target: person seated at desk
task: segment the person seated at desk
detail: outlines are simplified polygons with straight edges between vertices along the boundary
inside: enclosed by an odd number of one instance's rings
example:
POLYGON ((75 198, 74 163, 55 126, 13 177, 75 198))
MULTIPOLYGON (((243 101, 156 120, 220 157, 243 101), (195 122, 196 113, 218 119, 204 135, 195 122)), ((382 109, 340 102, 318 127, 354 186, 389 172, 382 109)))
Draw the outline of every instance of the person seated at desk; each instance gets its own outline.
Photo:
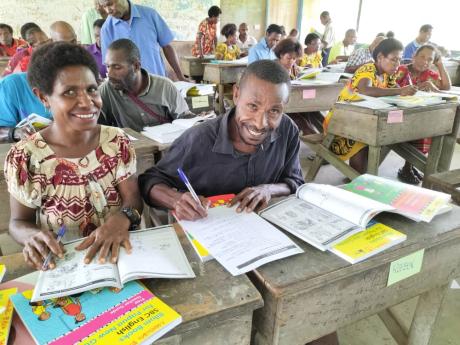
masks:
POLYGON ((0 23, 0 57, 9 57, 13 56, 16 52, 17 48, 22 46, 26 44, 25 40, 13 38, 13 31, 12 27, 4 23, 0 23))
POLYGON ((53 23, 52 23, 50 27, 50 37, 53 42, 67 42, 75 44, 77 44, 77 36, 72 26, 68 23, 64 21, 57 21, 53 23))
POLYGON ((331 49, 328 56, 328 64, 336 64, 340 62, 346 62, 354 50, 355 46, 354 46, 357 40, 357 34, 355 29, 348 29, 343 40, 334 44, 331 49))
POLYGON ((319 36, 315 33, 309 33, 306 37, 304 42, 305 44, 304 54, 300 60, 298 64, 302 67, 313 68, 322 68, 322 56, 320 51, 321 45, 321 41, 319 36))
POLYGON ((204 55, 208 55, 213 54, 217 44, 217 24, 219 21, 219 17, 222 13, 220 8, 217 6, 211 6, 208 11, 208 18, 204 19, 199 25, 198 30, 196 37, 194 46, 192 48, 192 54, 193 56, 202 58, 204 55))
POLYGON ((354 50, 348 59, 345 69, 345 73, 354 73, 361 66, 367 63, 374 62, 372 54, 374 50, 379 43, 385 39, 385 36, 382 34, 378 34, 369 47, 365 47, 354 50))
POLYGON ((140 189, 144 199, 149 205, 174 210, 177 218, 193 220, 206 216, 207 199, 201 197, 202 205, 197 205, 177 174, 177 168, 183 168, 198 195, 207 196, 231 193, 235 193, 234 203, 239 203, 238 210, 248 212, 266 207, 272 197, 292 194, 303 182, 299 160, 299 131, 290 118, 283 114, 283 110, 288 100, 290 83, 289 75, 281 65, 273 61, 261 60, 249 65, 244 72, 238 85, 234 85, 233 94, 235 107, 226 114, 189 129, 175 141, 159 163, 139 176, 140 189))
POLYGON ((191 115, 187 104, 171 80, 164 77, 150 74, 141 67, 141 59, 139 50, 132 40, 124 39, 113 41, 107 51, 105 62, 108 72, 108 80, 101 84, 100 89, 103 105, 102 109, 103 115, 100 119, 102 124, 120 127, 127 127, 139 132, 146 126, 153 126, 169 122, 177 118, 191 115))
MULTIPOLYGON (((354 75, 348 82, 339 95, 338 101, 351 101, 359 99, 358 93, 374 97, 400 95, 412 95, 416 93, 416 88, 410 85, 400 88, 396 85, 395 74, 400 64, 401 56, 403 49, 402 43, 395 39, 385 39, 373 50, 373 58, 375 62, 366 64, 357 69, 354 75)), ((363 143, 342 137, 335 137, 330 150, 344 161, 349 159, 350 166, 360 173, 364 173, 367 169, 367 147, 363 143)), ((327 127, 333 116, 334 108, 332 108, 326 117, 323 125, 325 134, 327 132, 327 127)))
POLYGON ((248 64, 262 59, 275 60, 276 57, 273 50, 276 45, 280 40, 283 32, 280 26, 275 24, 270 24, 267 29, 265 36, 254 46, 249 49, 248 64))
POLYGON ((102 60, 101 39, 100 32, 105 20, 103 19, 98 19, 94 22, 94 26, 93 30, 95 38, 95 43, 85 47, 94 58, 98 66, 99 72, 102 79, 106 78, 107 74, 107 69, 105 65, 102 60))
POLYGON ((419 33, 415 40, 410 43, 404 48, 403 59, 403 60, 407 60, 410 61, 418 48, 423 45, 428 43, 430 39, 432 34, 433 26, 429 24, 425 24, 420 27, 419 33))
POLYGON ((286 69, 286 70, 290 75, 291 80, 295 80, 299 72, 299 68, 296 64, 296 62, 302 54, 302 48, 301 44, 297 41, 295 41, 291 38, 287 38, 279 42, 274 49, 274 52, 277 58, 277 62, 286 69))
MULTIPOLYGON (((418 90, 440 92, 440 90, 449 90, 451 87, 451 82, 448 74, 443 64, 442 59, 437 53, 436 48, 431 45, 423 45, 417 49, 412 59, 412 63, 408 65, 403 65, 399 66, 396 76, 396 81, 401 88, 410 85, 416 86, 418 90), (438 73, 431 68, 433 63, 437 67, 438 73)), ((398 178, 405 183, 414 184, 419 184, 423 178, 423 174, 416 169, 413 165, 406 161, 404 166, 398 170, 398 178)), ((432 140, 431 138, 426 138, 412 142, 412 143, 418 150, 425 154, 429 152, 432 140)))
POLYGON ((240 50, 236 43, 237 39, 237 29, 235 24, 229 23, 222 28, 221 33, 226 39, 226 41, 220 43, 216 46, 215 55, 216 60, 235 60, 239 58, 244 55, 240 50))
POLYGON ((248 49, 257 44, 257 40, 252 36, 251 37, 248 33, 248 25, 245 23, 241 23, 239 26, 238 30, 239 34, 238 37, 237 44, 240 49, 241 50, 248 51, 248 49))
POLYGON ((0 143, 10 142, 16 142, 32 134, 31 129, 26 126, 21 128, 16 128, 16 125, 22 120, 33 113, 40 115, 46 118, 51 118, 51 114, 47 108, 45 108, 38 98, 34 94, 31 87, 28 82, 26 73, 17 73, 8 76, 0 80, 0 110, 0 143))
MULTIPOLYGON (((104 263, 108 257, 112 263, 117 261, 120 245, 130 252, 129 230, 139 224, 143 205, 139 194, 136 176, 136 161, 134 149, 121 129, 97 125, 102 104, 97 85, 98 70, 93 58, 83 47, 68 43, 50 43, 39 48, 32 57, 28 77, 34 92, 53 115, 54 120, 51 125, 12 146, 5 160, 5 177, 10 195, 11 212, 9 230, 14 239, 24 247, 23 254, 25 261, 40 271, 49 251, 58 256, 63 257, 63 247, 56 241, 55 234, 62 226, 67 227, 63 241, 89 236, 76 248, 81 250, 89 248, 84 260, 87 264, 99 253, 99 262, 104 263)), ((53 261, 49 267, 54 267, 53 261)))

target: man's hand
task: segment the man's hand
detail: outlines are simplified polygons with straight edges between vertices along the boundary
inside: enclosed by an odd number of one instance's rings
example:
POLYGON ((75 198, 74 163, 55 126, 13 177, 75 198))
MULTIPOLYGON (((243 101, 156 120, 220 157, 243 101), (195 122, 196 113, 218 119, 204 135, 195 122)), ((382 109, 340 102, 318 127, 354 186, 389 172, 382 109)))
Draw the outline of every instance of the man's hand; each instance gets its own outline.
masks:
POLYGON ((270 190, 269 185, 262 185, 254 187, 248 187, 246 188, 233 198, 229 206, 232 206, 238 203, 239 204, 236 210, 239 213, 245 211, 249 213, 253 211, 258 211, 268 206, 268 204, 271 198, 271 194, 270 190))
MULTIPOLYGON (((36 269, 41 270, 44 262, 50 251, 55 255, 62 258, 64 251, 62 243, 58 243, 53 232, 46 230, 41 230, 43 231, 38 231, 32 236, 24 243, 23 254, 25 262, 36 269)), ((49 268, 54 268, 55 264, 52 259, 49 264, 49 268)))
POLYGON ((179 220, 195 220, 207 217, 207 210, 210 205, 210 201, 203 197, 199 196, 201 203, 199 206, 193 197, 189 192, 186 192, 181 195, 179 199, 175 202, 174 209, 175 217, 179 220))

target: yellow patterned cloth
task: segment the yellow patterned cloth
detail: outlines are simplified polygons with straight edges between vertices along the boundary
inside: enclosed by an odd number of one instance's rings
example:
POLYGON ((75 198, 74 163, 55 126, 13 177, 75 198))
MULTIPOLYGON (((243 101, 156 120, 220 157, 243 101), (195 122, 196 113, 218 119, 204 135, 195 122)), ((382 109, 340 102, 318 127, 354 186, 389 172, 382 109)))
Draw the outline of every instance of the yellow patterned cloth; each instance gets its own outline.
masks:
MULTIPOLYGON (((358 83, 363 79, 367 79, 371 80, 371 84, 373 87, 384 88, 392 88, 397 87, 394 75, 389 75, 385 73, 380 76, 374 63, 368 63, 357 69, 353 76, 339 94, 338 101, 356 101, 361 99, 357 94, 358 83)), ((356 142, 353 140, 341 137, 335 137, 330 150, 337 155, 343 160, 347 160, 352 157, 367 145, 360 142, 356 142)), ((328 113, 323 124, 324 133, 327 133, 327 128, 334 111, 333 107, 328 113)))
POLYGON ((216 47, 215 52, 215 56, 217 60, 234 60, 238 59, 241 53, 240 49, 239 48, 236 44, 234 45, 229 46, 224 42, 220 42, 216 47))
POLYGON ((309 54, 310 55, 304 54, 302 57, 299 62, 299 66, 304 67, 308 65, 311 65, 312 68, 320 68, 321 66, 322 61, 322 57, 320 52, 315 52, 317 53, 309 54))

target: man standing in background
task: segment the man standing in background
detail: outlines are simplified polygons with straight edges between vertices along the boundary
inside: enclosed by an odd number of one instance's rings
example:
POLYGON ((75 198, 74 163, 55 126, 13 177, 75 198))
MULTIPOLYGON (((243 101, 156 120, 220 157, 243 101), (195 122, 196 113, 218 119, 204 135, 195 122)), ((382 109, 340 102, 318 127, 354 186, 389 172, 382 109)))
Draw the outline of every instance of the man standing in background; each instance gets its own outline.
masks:
POLYGON ((323 11, 320 16, 320 21, 325 27, 324 33, 321 38, 322 46, 322 57, 323 55, 322 65, 325 66, 327 65, 330 51, 334 43, 335 39, 335 34, 334 29, 332 25, 332 20, 328 11, 323 11))
POLYGON ((98 0, 94 0, 94 7, 88 10, 83 14, 81 23, 80 34, 80 43, 84 45, 90 45, 96 42, 96 38, 94 32, 94 24, 96 20, 101 19, 105 19, 107 16, 107 14, 103 8, 99 3, 98 0))

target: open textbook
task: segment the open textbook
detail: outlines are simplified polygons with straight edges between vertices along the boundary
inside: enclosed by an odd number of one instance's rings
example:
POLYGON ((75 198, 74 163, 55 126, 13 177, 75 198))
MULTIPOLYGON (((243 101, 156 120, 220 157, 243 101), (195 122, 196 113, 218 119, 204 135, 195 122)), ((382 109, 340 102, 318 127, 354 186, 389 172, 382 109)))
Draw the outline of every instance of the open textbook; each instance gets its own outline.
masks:
POLYGON ((370 220, 382 211, 398 213, 413 220, 429 222, 436 215, 448 210, 450 195, 413 186, 371 175, 362 175, 342 188, 326 185, 309 183, 302 186, 297 190, 296 196, 290 197, 263 210, 259 215, 319 249, 324 251, 352 235, 365 229, 370 220))
POLYGON ((272 225, 254 213, 236 213, 236 207, 217 207, 209 209, 207 218, 194 221, 178 221, 184 230, 190 234, 206 248, 212 256, 234 276, 245 273, 266 263, 304 252, 292 240, 272 225))
POLYGON ((105 286, 109 287, 122 288, 125 283, 129 281, 146 278, 193 278, 195 275, 187 259, 174 230, 170 225, 156 228, 134 231, 130 233, 130 239, 132 246, 132 254, 127 254, 124 248, 121 248, 117 264, 108 263, 99 264, 95 258, 89 265, 84 263, 86 251, 78 251, 74 249, 82 240, 73 241, 65 245, 66 252, 63 259, 56 258, 56 269, 40 272, 31 301, 33 302, 70 295, 105 286))

